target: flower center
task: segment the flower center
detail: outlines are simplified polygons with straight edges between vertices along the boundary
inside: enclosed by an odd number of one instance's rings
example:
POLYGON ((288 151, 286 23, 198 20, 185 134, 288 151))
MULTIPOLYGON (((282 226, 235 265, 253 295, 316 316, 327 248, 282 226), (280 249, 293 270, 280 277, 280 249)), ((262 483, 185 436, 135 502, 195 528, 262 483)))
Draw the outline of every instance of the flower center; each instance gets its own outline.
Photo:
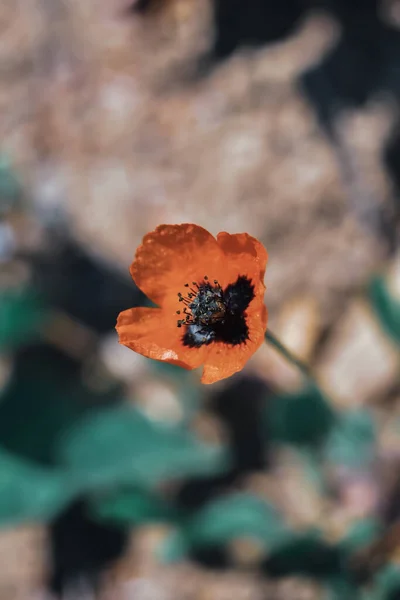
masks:
POLYGON ((176 311, 178 315, 183 315, 182 318, 177 320, 177 326, 182 328, 182 325, 200 325, 204 326, 211 325, 218 323, 223 323, 226 315, 227 308, 222 288, 216 279, 213 285, 210 283, 207 275, 199 285, 197 282, 192 282, 192 288, 188 283, 184 286, 190 289, 185 297, 182 293, 178 293, 179 302, 183 302, 184 306, 182 311, 176 311))
POLYGON ((249 331, 247 323, 247 309, 255 296, 253 283, 247 276, 239 275, 236 281, 228 285, 224 290, 216 279, 212 285, 206 275, 200 283, 192 282, 192 286, 188 283, 184 286, 189 289, 187 294, 178 293, 179 302, 183 305, 182 310, 175 311, 182 317, 176 322, 178 327, 186 326, 181 342, 186 346, 196 348, 216 342, 220 342, 230 345, 236 345, 244 343, 249 339, 249 331))

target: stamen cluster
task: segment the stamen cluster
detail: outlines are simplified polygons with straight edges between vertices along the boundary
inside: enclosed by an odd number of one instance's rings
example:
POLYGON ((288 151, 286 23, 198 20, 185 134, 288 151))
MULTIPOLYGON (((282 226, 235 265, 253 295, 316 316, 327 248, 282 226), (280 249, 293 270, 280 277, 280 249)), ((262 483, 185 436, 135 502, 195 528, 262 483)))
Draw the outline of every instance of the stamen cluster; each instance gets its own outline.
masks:
POLYGON ((188 282, 184 285, 190 290, 185 297, 182 293, 178 293, 178 300, 185 305, 182 311, 176 311, 178 315, 182 314, 185 316, 177 321, 177 326, 182 328, 182 325, 209 325, 224 322, 227 308, 223 290, 216 279, 213 286, 209 281, 208 276, 204 276, 204 280, 199 284, 193 280, 191 288, 188 282))

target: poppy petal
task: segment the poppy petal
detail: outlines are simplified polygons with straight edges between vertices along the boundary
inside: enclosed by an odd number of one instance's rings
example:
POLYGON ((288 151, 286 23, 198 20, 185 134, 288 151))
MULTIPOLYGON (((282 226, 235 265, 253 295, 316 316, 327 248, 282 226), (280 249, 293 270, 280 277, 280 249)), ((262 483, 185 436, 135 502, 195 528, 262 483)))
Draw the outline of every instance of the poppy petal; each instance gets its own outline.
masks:
POLYGON ((245 343, 232 346, 221 343, 217 343, 210 345, 207 355, 201 380, 205 384, 210 384, 228 377, 241 370, 249 359, 260 346, 263 342, 267 324, 267 309, 260 299, 255 299, 251 304, 247 313, 246 320, 249 330, 249 338, 245 343))
POLYGON ((191 348, 184 346, 181 340, 182 330, 176 326, 176 316, 163 309, 138 307, 125 310, 119 314, 116 327, 120 343, 147 357, 177 365, 187 369, 194 369, 204 363, 207 347, 191 348))
POLYGON ((189 281, 203 279, 205 274, 215 277, 216 269, 221 270, 221 266, 224 262, 224 256, 215 238, 205 229, 193 224, 182 224, 178 225, 161 225, 154 231, 146 235, 138 249, 130 269, 132 277, 140 289, 153 301, 160 305, 165 298, 169 303, 171 297, 175 303, 177 292, 183 291, 184 284, 189 281))
POLYGON ((234 268, 234 273, 231 274, 231 278, 237 275, 246 275, 256 280, 260 279, 263 283, 268 256, 264 246, 255 238, 246 233, 234 234, 230 234, 226 232, 220 232, 217 236, 217 241, 226 256, 230 271, 234 268))

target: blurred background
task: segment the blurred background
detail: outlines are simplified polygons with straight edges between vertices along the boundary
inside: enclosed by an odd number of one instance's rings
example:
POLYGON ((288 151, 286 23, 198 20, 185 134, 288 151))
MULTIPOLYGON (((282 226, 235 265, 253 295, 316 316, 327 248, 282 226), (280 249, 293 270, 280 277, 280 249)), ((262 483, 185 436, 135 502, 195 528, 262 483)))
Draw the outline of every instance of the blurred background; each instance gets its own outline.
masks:
POLYGON ((1 0, 0 11, 0 600, 393 600, 400 598, 400 259, 398 237, 400 184, 400 1, 394 0, 8 0, 1 0), (315 379, 308 381, 269 346, 261 347, 242 373, 212 386, 199 386, 199 375, 142 358, 118 344, 114 327, 118 311, 147 303, 129 276, 129 266, 142 236, 160 223, 195 222, 213 233, 246 231, 262 240, 270 254, 266 282, 271 331, 312 368, 315 379))

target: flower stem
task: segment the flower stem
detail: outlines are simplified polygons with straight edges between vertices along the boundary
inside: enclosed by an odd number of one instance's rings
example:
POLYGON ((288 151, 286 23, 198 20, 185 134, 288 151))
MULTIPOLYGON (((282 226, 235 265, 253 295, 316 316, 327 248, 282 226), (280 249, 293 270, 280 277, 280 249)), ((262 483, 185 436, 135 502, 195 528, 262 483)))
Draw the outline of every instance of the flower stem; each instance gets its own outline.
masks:
POLYGON ((267 329, 265 336, 265 341, 270 344, 286 359, 291 363, 298 367, 301 372, 308 378, 312 377, 311 376, 308 366, 295 356, 291 351, 287 349, 271 331, 267 329))

